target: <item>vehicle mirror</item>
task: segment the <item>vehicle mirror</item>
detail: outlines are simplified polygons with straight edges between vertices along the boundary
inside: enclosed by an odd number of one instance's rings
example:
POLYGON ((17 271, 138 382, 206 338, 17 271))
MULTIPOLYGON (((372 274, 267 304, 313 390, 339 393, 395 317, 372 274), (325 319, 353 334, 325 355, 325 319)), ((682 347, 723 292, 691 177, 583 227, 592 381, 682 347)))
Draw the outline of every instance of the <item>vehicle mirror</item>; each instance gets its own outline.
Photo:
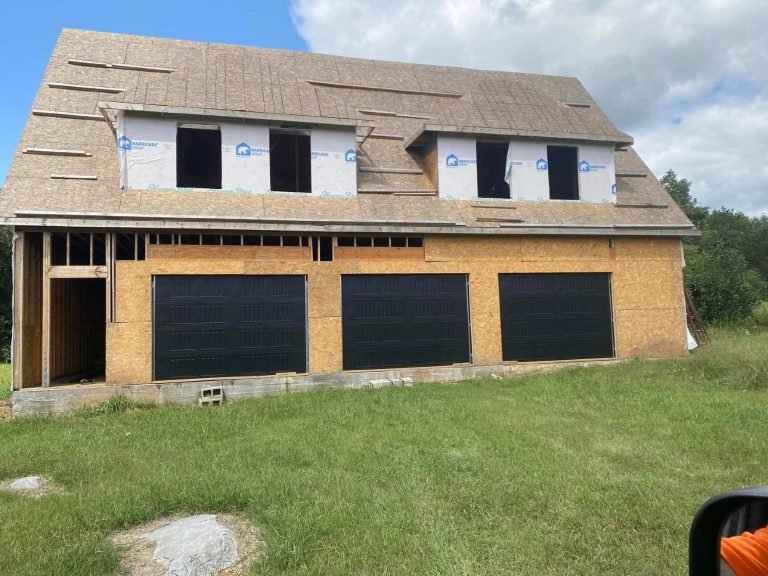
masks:
POLYGON ((689 546, 689 574, 699 576, 749 576, 768 573, 768 487, 758 487, 736 491, 716 496, 707 501, 698 511, 691 526, 689 546))

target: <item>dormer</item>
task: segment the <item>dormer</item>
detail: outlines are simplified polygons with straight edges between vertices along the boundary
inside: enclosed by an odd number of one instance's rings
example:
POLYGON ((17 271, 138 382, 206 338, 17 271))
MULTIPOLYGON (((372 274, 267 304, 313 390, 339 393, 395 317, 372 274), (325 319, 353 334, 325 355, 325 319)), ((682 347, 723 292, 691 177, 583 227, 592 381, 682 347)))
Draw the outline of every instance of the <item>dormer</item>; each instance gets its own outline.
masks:
POLYGON ((356 136, 354 122, 338 125, 326 123, 276 121, 267 119, 249 118, 238 119, 177 114, 169 115, 139 113, 121 109, 117 116, 117 145, 120 161, 122 189, 154 190, 217 191, 245 194, 264 194, 271 193, 350 197, 357 195, 356 136))
POLYGON ((616 203, 616 174, 614 160, 615 144, 607 142, 580 142, 564 140, 552 141, 516 138, 505 139, 459 134, 437 134, 436 142, 438 196, 446 200, 479 200, 550 201, 576 201, 590 203, 616 203))

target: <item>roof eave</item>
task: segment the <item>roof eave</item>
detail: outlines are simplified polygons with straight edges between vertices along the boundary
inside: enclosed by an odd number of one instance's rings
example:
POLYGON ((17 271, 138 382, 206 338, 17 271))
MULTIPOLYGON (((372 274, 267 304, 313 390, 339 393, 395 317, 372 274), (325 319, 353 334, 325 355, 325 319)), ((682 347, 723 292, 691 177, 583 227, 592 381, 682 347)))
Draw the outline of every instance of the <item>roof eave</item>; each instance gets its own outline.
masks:
POLYGON ((502 224, 497 227, 469 226, 459 222, 441 221, 328 220, 324 221, 313 220, 236 217, 210 217, 174 215, 64 213, 25 210, 16 212, 16 216, 11 218, 0 218, 0 223, 17 227, 78 228, 118 230, 153 230, 164 229, 210 231, 275 231, 294 232, 377 233, 488 235, 555 235, 588 236, 697 236, 701 233, 694 226, 666 225, 632 225, 612 224, 598 225, 534 224, 528 223, 502 224))
POLYGON ((101 101, 98 103, 99 109, 130 112, 140 114, 158 115, 182 118, 197 117, 220 120, 261 121, 283 122, 307 125, 307 124, 343 127, 356 127, 359 123, 355 119, 286 114, 203 108, 181 107, 101 101))
POLYGON ((556 141, 585 142, 595 142, 612 143, 617 149, 633 145, 634 139, 630 136, 621 132, 609 135, 564 133, 501 129, 478 127, 444 126, 425 123, 404 141, 403 148, 408 149, 426 132, 431 132, 447 134, 459 134, 469 136, 491 136, 556 141))

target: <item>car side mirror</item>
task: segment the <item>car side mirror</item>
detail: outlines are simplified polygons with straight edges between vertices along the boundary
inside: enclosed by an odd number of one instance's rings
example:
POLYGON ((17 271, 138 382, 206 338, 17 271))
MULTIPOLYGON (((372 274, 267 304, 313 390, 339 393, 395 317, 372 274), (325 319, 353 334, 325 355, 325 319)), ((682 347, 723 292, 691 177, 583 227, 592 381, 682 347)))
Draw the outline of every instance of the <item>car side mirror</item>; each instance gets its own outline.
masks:
POLYGON ((694 576, 738 576, 768 573, 768 520, 768 487, 757 487, 730 492, 716 496, 707 501, 697 512, 691 526, 689 545, 689 575, 694 576))

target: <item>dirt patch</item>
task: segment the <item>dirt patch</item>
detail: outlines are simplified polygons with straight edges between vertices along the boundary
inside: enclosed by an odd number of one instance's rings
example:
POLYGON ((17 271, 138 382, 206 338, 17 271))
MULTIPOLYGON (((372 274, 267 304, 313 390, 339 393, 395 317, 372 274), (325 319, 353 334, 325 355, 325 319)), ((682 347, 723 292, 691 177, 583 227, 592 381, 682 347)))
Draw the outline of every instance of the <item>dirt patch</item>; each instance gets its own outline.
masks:
MULTIPOLYGON (((116 534, 112 538, 113 545, 123 550, 120 565, 122 573, 132 576, 163 576, 168 573, 168 569, 154 558, 156 543, 147 538, 148 535, 183 518, 179 516, 161 518, 116 534)), ((220 576, 244 576, 249 574, 252 563, 261 557, 264 547, 260 531, 243 516, 234 514, 218 514, 215 521, 233 531, 237 547, 237 558, 232 565, 216 573, 220 576)))
POLYGON ((0 490, 27 497, 34 498, 39 498, 54 494, 64 494, 65 491, 63 487, 44 477, 36 476, 9 480, 0 483, 0 490))
POLYGON ((12 417, 12 403, 10 399, 0 400, 0 422, 10 420, 12 417))

